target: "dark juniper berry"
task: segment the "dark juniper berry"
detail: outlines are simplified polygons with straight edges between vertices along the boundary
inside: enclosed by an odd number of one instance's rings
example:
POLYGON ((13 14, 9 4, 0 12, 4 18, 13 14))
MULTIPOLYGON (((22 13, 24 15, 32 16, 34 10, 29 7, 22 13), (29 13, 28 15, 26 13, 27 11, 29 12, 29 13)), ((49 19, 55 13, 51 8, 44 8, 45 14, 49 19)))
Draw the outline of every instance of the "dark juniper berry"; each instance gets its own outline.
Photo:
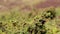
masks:
POLYGON ((45 24, 46 21, 42 19, 40 19, 39 22, 41 22, 42 25, 45 24))

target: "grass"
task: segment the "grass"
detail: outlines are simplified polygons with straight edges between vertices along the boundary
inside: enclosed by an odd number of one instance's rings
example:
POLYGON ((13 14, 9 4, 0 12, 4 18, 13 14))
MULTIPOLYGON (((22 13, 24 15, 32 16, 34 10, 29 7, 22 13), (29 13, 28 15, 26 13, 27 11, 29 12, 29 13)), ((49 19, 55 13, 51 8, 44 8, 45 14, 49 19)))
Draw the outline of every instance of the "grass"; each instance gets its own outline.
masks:
MULTIPOLYGON (((44 17, 40 17, 45 14, 42 14, 46 12, 45 8, 44 10, 35 10, 37 11, 32 10, 31 12, 26 11, 28 12, 19 11, 18 9, 13 9, 11 10, 7 13, 4 14, 3 12, 0 16, 0 34, 32 34, 30 33, 34 34, 41 34, 43 32, 45 34, 60 34, 60 29, 59 31, 56 24, 56 20, 57 18, 52 19, 52 21, 49 17, 49 19, 45 19, 44 17), (41 22, 38 21, 41 19, 44 18, 42 19, 46 21, 42 26, 41 22), (37 24, 37 25, 36 26, 36 24, 37 24), (37 31, 38 31, 39 32, 37 32, 37 31), (36 33, 35 33, 35 32, 36 32, 36 33)), ((57 15, 56 16, 60 15, 59 12, 60 10, 57 9, 56 12, 57 15), (57 11, 58 11, 58 12, 57 13, 57 11)), ((57 19, 57 21, 58 21, 58 20, 57 19)))

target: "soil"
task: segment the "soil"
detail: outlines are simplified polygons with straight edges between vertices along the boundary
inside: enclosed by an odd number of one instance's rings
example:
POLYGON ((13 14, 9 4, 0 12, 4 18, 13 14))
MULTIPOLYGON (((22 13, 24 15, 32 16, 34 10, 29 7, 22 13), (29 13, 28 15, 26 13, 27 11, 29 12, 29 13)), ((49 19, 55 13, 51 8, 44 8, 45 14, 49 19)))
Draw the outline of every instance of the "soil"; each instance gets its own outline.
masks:
POLYGON ((52 6, 55 7, 59 7, 60 5, 60 0, 47 0, 47 1, 39 3, 34 6, 37 8, 44 8, 52 6))
POLYGON ((24 0, 23 1, 22 0, 0 0, 0 11, 2 10, 2 11, 8 10, 14 8, 14 7, 19 7, 21 9, 25 10, 26 8, 27 10, 31 10, 32 8, 36 8, 39 9, 39 8, 46 8, 46 7, 54 6, 54 7, 57 7, 60 6, 60 0, 47 0, 43 2, 42 1, 38 2, 39 0, 37 0, 37 2, 36 2, 36 0, 33 0, 34 2, 31 2, 32 0, 30 1, 30 0, 24 1, 24 0), (36 3, 34 4, 35 1, 36 3), (38 2, 38 3, 37 2, 38 2), (30 4, 31 3, 31 4, 30 4))

